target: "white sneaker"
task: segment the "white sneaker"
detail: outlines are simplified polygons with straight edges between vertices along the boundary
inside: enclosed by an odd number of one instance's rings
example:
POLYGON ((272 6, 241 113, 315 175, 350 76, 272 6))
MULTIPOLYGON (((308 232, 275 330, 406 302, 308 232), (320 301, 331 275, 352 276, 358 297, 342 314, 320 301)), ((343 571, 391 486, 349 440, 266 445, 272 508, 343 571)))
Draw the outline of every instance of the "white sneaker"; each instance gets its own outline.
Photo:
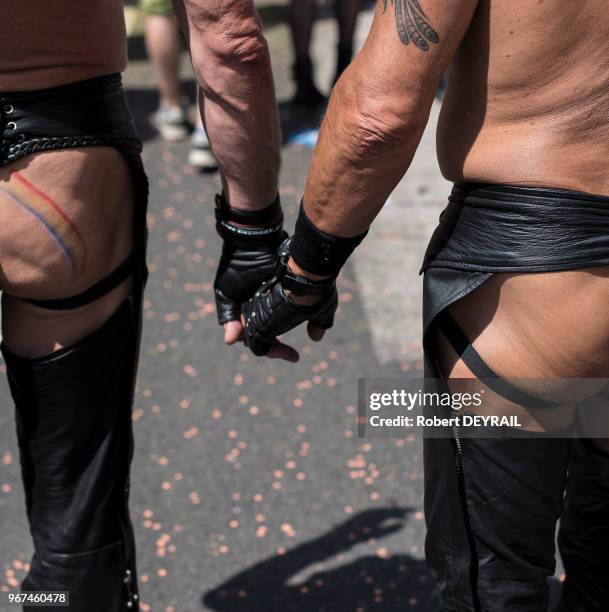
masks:
POLYGON ((159 108, 153 117, 153 123, 164 140, 170 142, 174 142, 187 139, 191 131, 191 125, 188 120, 186 113, 183 108, 159 108))
POLYGON ((214 170, 218 168, 218 163, 213 153, 207 136, 204 130, 198 127, 193 133, 191 137, 191 143, 192 147, 188 157, 188 163, 195 168, 202 170, 214 170))

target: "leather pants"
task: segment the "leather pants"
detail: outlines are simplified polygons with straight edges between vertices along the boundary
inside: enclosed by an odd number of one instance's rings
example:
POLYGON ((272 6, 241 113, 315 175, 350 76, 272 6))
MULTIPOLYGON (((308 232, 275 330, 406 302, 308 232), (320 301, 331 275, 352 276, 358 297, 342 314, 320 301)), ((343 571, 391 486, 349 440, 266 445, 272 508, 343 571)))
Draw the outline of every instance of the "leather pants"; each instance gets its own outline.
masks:
POLYGON ((573 444, 563 512, 559 534, 559 547, 566 572, 561 608, 561 612, 599 612, 609 610, 609 581, 606 576, 609 569, 609 456, 599 451, 588 440, 576 440, 573 444))
MULTIPOLYGON (((426 546, 427 560, 438 586, 442 612, 547 612, 549 604, 548 578, 555 573, 555 526, 560 519, 559 545, 566 574, 560 612, 592 612, 609 610, 609 457, 595 450, 589 441, 566 438, 549 439, 532 433, 519 438, 464 438, 457 429, 451 439, 425 439, 425 508, 428 531, 426 546)), ((442 311, 499 272, 534 273, 609 265, 609 197, 577 192, 516 186, 467 183, 455 186, 425 255, 424 313, 426 377, 442 379, 434 336, 442 311)))
POLYGON ((78 612, 118 612, 137 609, 134 542, 128 513, 129 471, 133 449, 131 410, 139 331, 139 313, 134 298, 128 298, 101 328, 79 342, 39 359, 27 359, 16 356, 3 347, 11 391, 15 402, 18 440, 28 517, 35 550, 30 570, 22 586, 23 590, 68 590, 71 609, 78 612))
POLYGON ((555 572, 555 540, 556 524, 561 514, 564 490, 571 443, 571 439, 544 439, 533 436, 522 438, 495 438, 429 439, 425 441, 426 516, 428 525, 426 548, 427 561, 438 585, 443 612, 547 612, 549 596, 547 580, 555 572))
MULTIPOLYGON (((26 156, 49 150, 104 146, 120 151, 131 169, 135 194, 134 251, 115 272, 78 296, 35 302, 40 308, 71 309, 96 300, 130 276, 132 293, 101 328, 71 346, 37 359, 21 358, 2 347, 15 406, 18 440, 28 516, 35 552, 21 590, 68 590, 72 612, 130 612, 139 610, 134 538, 128 512, 129 472, 133 449, 131 412, 140 339, 142 295, 147 275, 145 259, 148 185, 140 157, 141 147, 126 102, 119 75, 109 75, 49 89, 26 92, 0 92, 0 166, 8 165, 26 156)), ((25 606, 24 610, 41 610, 54 608, 25 606)))

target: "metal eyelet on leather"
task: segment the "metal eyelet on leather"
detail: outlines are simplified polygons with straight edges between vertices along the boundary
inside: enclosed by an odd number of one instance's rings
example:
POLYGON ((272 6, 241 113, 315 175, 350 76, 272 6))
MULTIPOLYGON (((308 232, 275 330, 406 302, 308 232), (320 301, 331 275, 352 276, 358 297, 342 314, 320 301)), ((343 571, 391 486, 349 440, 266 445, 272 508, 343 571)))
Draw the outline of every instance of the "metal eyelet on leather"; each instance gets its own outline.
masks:
POLYGON ((22 133, 23 134, 19 134, 16 138, 16 141, 17 143, 21 143, 25 141, 26 139, 26 135, 22 133))
POLYGON ((9 115, 13 113, 14 112, 14 108, 12 105, 8 104, 2 108, 4 114, 9 115))
POLYGON ((134 600, 136 600, 135 594, 131 584, 133 579, 132 571, 130 569, 126 569, 123 581, 126 587, 127 592, 126 607, 131 610, 134 606, 134 600))
POLYGON ((8 122, 6 126, 7 128, 13 130, 13 131, 17 129, 17 124, 13 121, 9 122, 8 122))

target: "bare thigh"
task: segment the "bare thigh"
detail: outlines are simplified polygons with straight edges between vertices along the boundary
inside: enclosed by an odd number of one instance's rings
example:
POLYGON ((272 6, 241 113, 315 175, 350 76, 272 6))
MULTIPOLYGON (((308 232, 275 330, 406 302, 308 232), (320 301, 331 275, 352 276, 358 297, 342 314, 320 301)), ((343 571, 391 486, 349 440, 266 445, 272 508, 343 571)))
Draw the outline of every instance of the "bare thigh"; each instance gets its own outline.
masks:
POLYGON ((43 355, 74 342, 100 326, 116 308, 129 292, 128 282, 91 304, 74 310, 54 311, 34 306, 23 299, 49 300, 70 297, 84 291, 109 274, 122 262, 132 249, 134 198, 132 179, 127 163, 117 151, 109 148, 84 148, 32 155, 0 170, 0 287, 3 291, 3 339, 9 349, 25 356, 43 355))

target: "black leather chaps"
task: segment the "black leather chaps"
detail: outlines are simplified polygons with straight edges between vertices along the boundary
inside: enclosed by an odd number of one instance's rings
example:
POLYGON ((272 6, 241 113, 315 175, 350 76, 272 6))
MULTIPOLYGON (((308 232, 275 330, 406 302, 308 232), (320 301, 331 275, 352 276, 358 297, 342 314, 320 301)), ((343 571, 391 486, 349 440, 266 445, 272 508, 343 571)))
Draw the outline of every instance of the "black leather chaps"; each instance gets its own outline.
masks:
MULTIPOLYGON (((532 433, 518 438, 461 437, 455 427, 452 439, 425 439, 425 510, 428 532, 426 543, 427 560, 438 587, 442 612, 547 612, 549 604, 548 578, 555 572, 555 537, 557 520, 561 520, 559 544, 567 576, 562 595, 560 612, 592 612, 609 609, 609 581, 605 578, 609 562, 609 459, 584 440, 565 438, 550 439, 532 433)), ((441 378, 434 338, 440 316, 448 306, 476 289, 497 272, 545 272, 609 265, 609 198, 570 191, 485 184, 456 184, 429 245, 424 262, 424 338, 426 377, 441 378)))
MULTIPOLYGON (((120 75, 111 75, 51 89, 20 93, 0 92, 0 165, 6 166, 25 156, 44 151, 80 147, 109 146, 118 149, 131 168, 136 197, 133 253, 113 274, 80 295, 35 304, 49 309, 67 309, 86 304, 104 295, 130 275, 134 291, 102 327, 73 345, 41 358, 27 359, 13 354, 2 346, 11 391, 15 402, 18 440, 27 511, 35 552, 21 590, 69 590, 71 611, 78 612, 121 612, 139 610, 134 539, 128 509, 130 463, 133 454, 132 405, 140 338, 142 295, 147 275, 145 259, 148 185, 140 157, 141 147, 122 90, 120 75)), ((51 609, 45 607, 25 608, 34 610, 51 609)))

